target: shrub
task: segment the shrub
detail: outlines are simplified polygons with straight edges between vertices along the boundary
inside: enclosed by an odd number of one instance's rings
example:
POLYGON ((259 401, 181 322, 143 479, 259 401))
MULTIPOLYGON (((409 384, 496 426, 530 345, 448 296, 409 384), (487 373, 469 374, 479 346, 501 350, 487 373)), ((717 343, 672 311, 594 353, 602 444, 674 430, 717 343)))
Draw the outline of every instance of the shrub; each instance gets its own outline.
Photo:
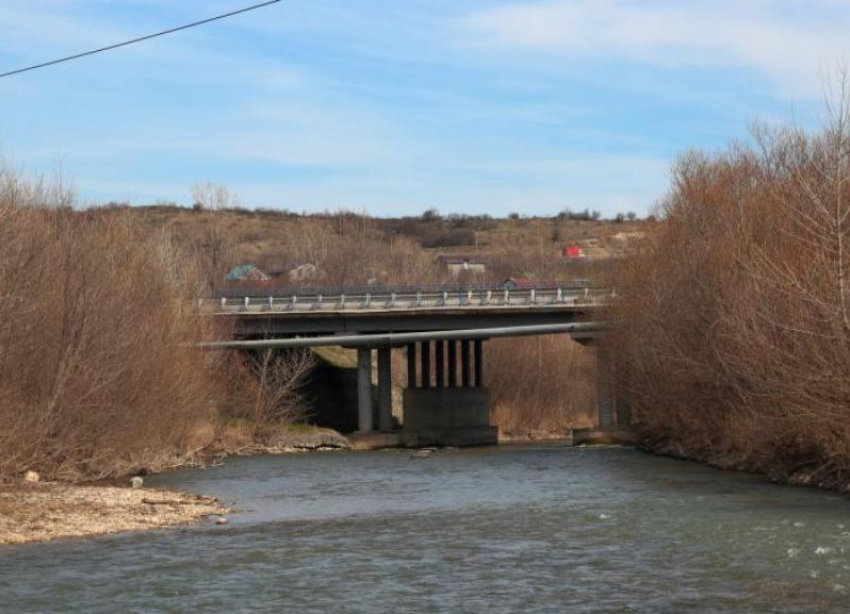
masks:
POLYGON ((49 478, 107 477, 145 468, 161 468, 187 459, 199 445, 194 433, 210 419, 217 384, 214 374, 223 358, 199 353, 191 345, 216 333, 202 319, 194 317, 188 297, 198 295, 193 272, 181 259, 165 236, 143 236, 123 210, 90 210, 79 214, 66 206, 72 195, 40 181, 25 181, 8 171, 0 171, 0 425, 0 478, 9 478, 33 467, 49 478))
POLYGON ((672 190, 660 209, 666 223, 641 245, 638 256, 625 264, 617 286, 622 300, 616 312, 618 350, 628 365, 633 403, 649 446, 722 463, 769 472, 796 480, 844 486, 850 467, 850 219, 850 103, 845 91, 825 127, 814 135, 791 128, 755 130, 753 146, 734 146, 714 157, 694 152, 681 157, 676 166, 672 190))
POLYGON ((421 246, 427 248, 449 247, 466 246, 473 246, 475 243, 475 231, 471 229, 460 228, 454 229, 438 229, 426 231, 421 238, 421 246))

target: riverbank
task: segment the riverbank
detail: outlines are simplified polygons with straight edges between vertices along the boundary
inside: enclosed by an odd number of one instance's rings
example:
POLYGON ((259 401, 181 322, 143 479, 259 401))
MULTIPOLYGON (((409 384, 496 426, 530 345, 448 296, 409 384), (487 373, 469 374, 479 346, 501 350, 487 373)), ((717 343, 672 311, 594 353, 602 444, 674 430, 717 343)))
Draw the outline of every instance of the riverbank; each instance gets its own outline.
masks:
POLYGON ((771 482, 796 486, 804 486, 850 494, 850 477, 835 460, 812 457, 783 457, 779 455, 754 455, 746 450, 711 450, 704 447, 688 446, 676 441, 642 434, 638 439, 636 447, 640 450, 654 455, 695 462, 726 471, 750 473, 761 476, 771 482))
POLYGON ((211 517, 218 517, 230 511, 215 498, 154 489, 96 485, 73 485, 54 483, 19 484, 0 487, 0 545, 41 542, 62 538, 85 537, 112 533, 174 527, 195 523, 211 517))

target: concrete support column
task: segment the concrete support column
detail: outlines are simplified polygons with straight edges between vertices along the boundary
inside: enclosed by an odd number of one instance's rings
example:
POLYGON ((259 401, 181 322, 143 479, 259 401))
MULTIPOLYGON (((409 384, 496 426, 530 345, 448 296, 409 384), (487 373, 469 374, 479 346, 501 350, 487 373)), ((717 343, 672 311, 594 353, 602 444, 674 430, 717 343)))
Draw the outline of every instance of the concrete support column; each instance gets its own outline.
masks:
POLYGON ((360 432, 371 432, 373 428, 372 399, 372 386, 371 379, 372 371, 371 348, 358 348, 358 427, 360 432))
POLYGON ((417 365, 416 360, 416 343, 409 343, 407 346, 407 368, 408 382, 407 384, 408 388, 417 388, 418 386, 416 369, 417 365))
POLYGON ((465 388, 471 386, 471 366, 470 341, 466 339, 461 341, 461 385, 465 388))
POLYGON ((441 339, 435 342, 435 370, 436 380, 435 384, 436 388, 444 388, 445 367, 444 348, 444 343, 441 339))
POLYGON ((624 385, 622 388, 618 388, 617 394, 616 411, 617 424, 619 428, 626 429, 631 428, 631 410, 629 392, 627 388, 624 385))
POLYGON ((448 388, 454 388, 457 386, 457 342, 453 340, 447 342, 448 344, 448 388))
POLYGON ((611 366, 610 357, 607 350, 597 344, 596 351, 596 402, 600 429, 609 429, 614 427, 614 414, 612 401, 611 386, 612 381, 611 374, 611 366))
POLYGON ((392 390, 391 367, 391 349, 387 347, 378 348, 378 425, 380 431, 387 432, 392 430, 392 390))
POLYGON ((430 341, 425 341, 420 343, 421 357, 421 387, 426 389, 431 387, 431 345, 430 341))
POLYGON ((612 378, 615 397, 614 403, 616 422, 619 429, 630 429, 631 423, 630 386, 631 385, 630 372, 628 368, 620 361, 612 361, 612 378))
POLYGON ((484 387, 483 376, 483 340, 479 339, 474 341, 474 387, 484 387))

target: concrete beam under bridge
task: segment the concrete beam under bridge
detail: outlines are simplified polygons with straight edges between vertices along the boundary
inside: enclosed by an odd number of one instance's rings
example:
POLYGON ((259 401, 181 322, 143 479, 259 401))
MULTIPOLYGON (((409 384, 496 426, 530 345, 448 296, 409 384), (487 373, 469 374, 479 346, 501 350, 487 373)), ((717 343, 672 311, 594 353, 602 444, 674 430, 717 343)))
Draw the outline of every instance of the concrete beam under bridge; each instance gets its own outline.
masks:
POLYGON ((453 305, 432 301, 430 307, 417 306, 416 302, 392 302, 387 296, 370 307, 342 301, 342 297, 316 297, 305 303, 276 303, 274 308, 265 304, 243 305, 235 303, 231 310, 202 314, 228 323, 238 336, 316 334, 373 334, 387 331, 408 332, 555 324, 597 319, 605 313, 605 302, 595 295, 581 300, 560 300, 553 293, 547 298, 536 296, 533 291, 524 293, 525 299, 480 304, 482 299, 471 301, 464 299, 453 305))

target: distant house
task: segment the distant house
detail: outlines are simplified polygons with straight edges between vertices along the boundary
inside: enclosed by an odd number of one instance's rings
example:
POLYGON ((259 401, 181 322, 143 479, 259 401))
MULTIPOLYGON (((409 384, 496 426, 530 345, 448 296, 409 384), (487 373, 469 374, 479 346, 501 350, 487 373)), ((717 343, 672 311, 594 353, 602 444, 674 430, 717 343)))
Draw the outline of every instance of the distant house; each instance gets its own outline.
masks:
POLYGON ((585 252, 581 248, 574 244, 571 244, 567 247, 562 249, 561 254, 563 258, 567 258, 572 259, 582 258, 586 256, 585 252))
POLYGON ((296 267, 289 271, 288 275, 290 282, 308 282, 325 279, 326 275, 325 272, 315 265, 311 263, 307 263, 296 267))
POLYGON ((237 266, 231 269, 225 276, 225 282, 238 284, 251 283, 266 283, 270 281, 271 277, 252 264, 246 263, 237 266))
POLYGON ((485 273, 488 262, 486 258, 479 256, 466 256, 460 255, 458 256, 441 256, 439 260, 440 268, 454 277, 457 277, 464 273, 481 274, 485 273))

